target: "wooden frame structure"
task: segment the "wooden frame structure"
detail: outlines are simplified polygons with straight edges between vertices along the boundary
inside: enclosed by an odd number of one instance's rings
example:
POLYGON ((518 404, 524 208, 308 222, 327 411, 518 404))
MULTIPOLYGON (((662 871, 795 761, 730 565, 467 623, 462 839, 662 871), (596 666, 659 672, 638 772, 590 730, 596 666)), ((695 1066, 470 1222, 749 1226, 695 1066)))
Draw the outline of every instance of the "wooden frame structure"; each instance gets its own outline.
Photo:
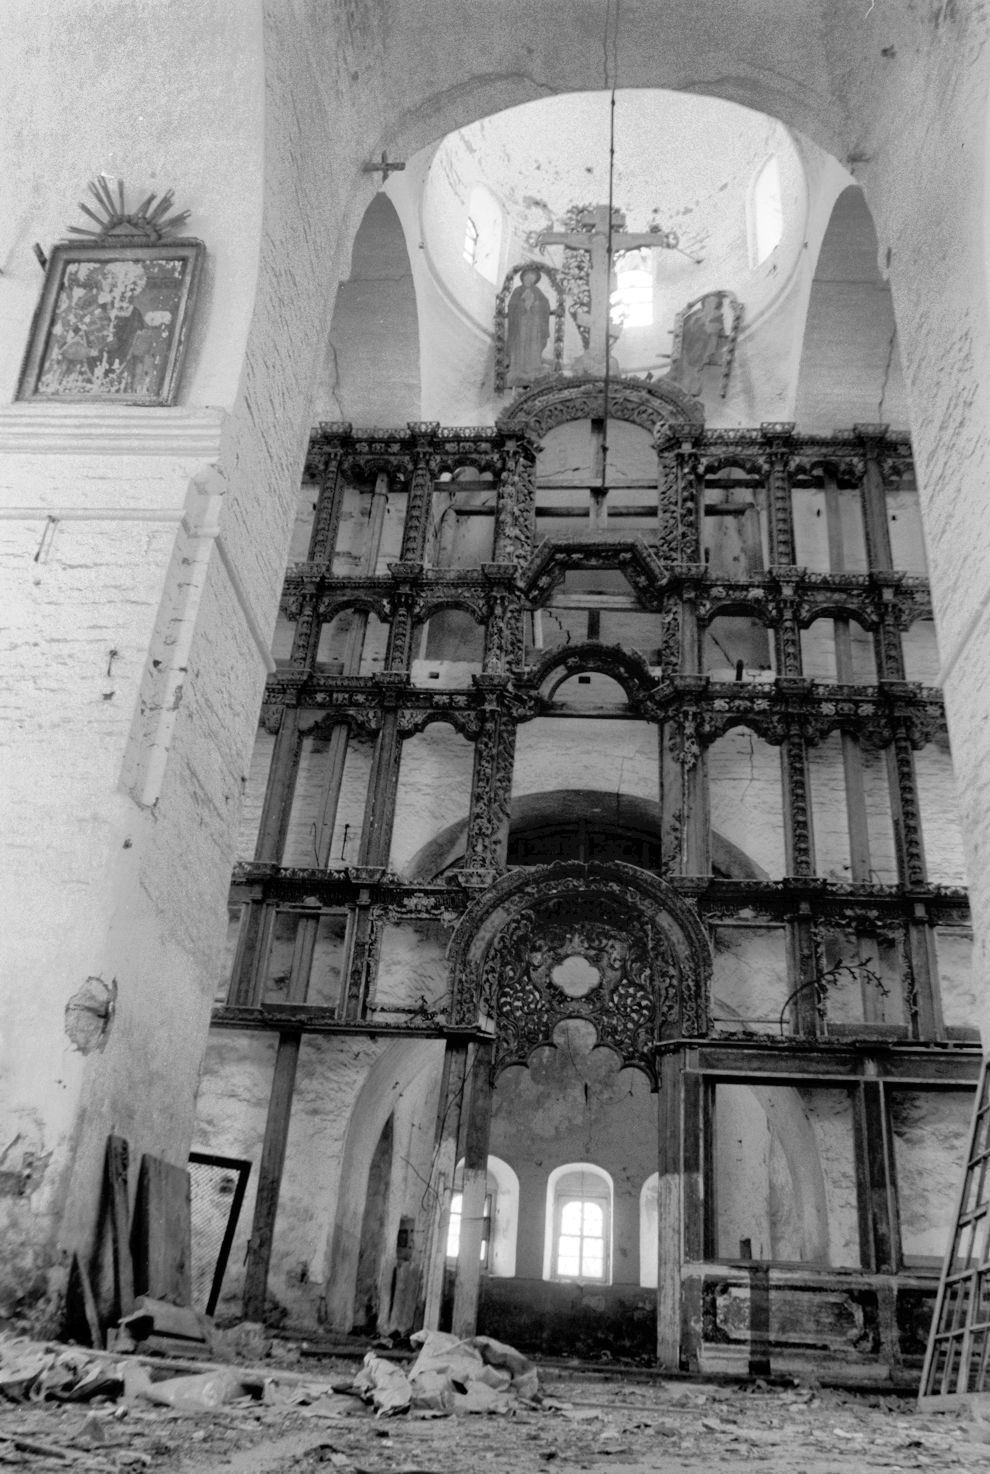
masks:
MULTIPOLYGON (((629 538, 606 535, 599 506, 576 539, 535 541, 540 495, 533 439, 554 424, 595 413, 601 384, 581 381, 530 391, 493 430, 418 423, 387 430, 320 424, 312 436, 306 476, 318 490, 308 558, 286 577, 282 609, 294 632, 291 657, 268 682, 261 721, 274 747, 254 858, 236 867, 232 895, 241 917, 229 995, 214 1011, 215 1028, 275 1031, 278 1043, 249 1254, 244 1314, 261 1318, 300 1044, 307 1034, 441 1039, 447 1042, 436 1151, 448 1197, 454 1162, 464 1156, 465 1224, 484 1189, 493 1041, 470 968, 452 979, 448 1005, 396 1011, 377 1007, 375 986, 384 925, 432 921, 450 934, 505 875, 516 733, 521 724, 550 710, 545 692, 556 671, 600 670, 623 685, 630 714, 656 725, 660 755, 658 826, 662 882, 703 932, 740 916, 785 930, 790 992, 776 1026, 741 1024, 735 1034, 700 1014, 688 1032, 677 1021, 653 1042, 665 1126, 660 1146, 660 1219, 667 1225, 658 1296, 658 1358, 664 1366, 704 1365, 710 1281, 755 1285, 747 1365, 769 1366, 775 1355, 768 1305, 798 1288, 874 1296, 866 1366, 909 1381, 920 1363, 917 1326, 934 1298, 934 1277, 906 1272, 899 1254, 886 1082, 909 1081, 919 1089, 973 1088, 978 1066, 977 1031, 945 1026, 933 939, 936 927, 967 925, 966 893, 928 881, 913 754, 945 731, 940 694, 905 680, 902 632, 932 612, 926 580, 893 567, 886 497, 911 474, 910 444, 873 424, 836 437, 798 437, 789 423, 707 433, 670 389, 623 380, 610 402, 614 414, 653 429, 657 455, 655 522, 629 538), (712 1093, 719 1080, 816 1081, 854 1092, 863 1266, 853 1275, 826 1267, 715 1262, 710 1219, 712 1093), (473 782, 461 861, 448 875, 403 880, 388 868, 403 742, 438 720, 474 743, 473 782), (740 723, 779 751, 787 872, 778 879, 735 879, 712 874, 706 753, 719 736, 740 723), (655 660, 592 640, 527 665, 524 620, 572 569, 619 568, 661 632, 655 660), (887 1025, 867 1008, 860 1023, 831 1019, 823 935, 829 926, 873 929, 896 941, 904 1023, 887 1025), (482 478, 495 494, 492 558, 476 567, 436 567, 427 556, 431 499, 440 477, 482 478), (727 480, 750 488, 768 532, 768 566, 737 581, 707 569, 701 553, 706 496, 727 480), (836 731, 842 743, 853 872, 843 883, 817 873, 809 785, 808 750, 836 731), (821 496, 832 536, 843 492, 857 497, 865 536, 868 571, 811 572, 795 562, 794 496, 809 487, 821 496), (451 606, 468 612, 483 631, 483 653, 473 679, 452 690, 411 684, 415 629, 451 606), (763 622, 775 656, 772 681, 714 681, 702 669, 703 633, 715 618, 742 610, 763 622), (286 865, 284 853, 303 738, 318 726, 330 744, 313 866, 286 865), (861 740, 885 752, 898 880, 879 885, 870 872, 858 766, 861 740), (361 831, 347 864, 328 853, 348 742, 372 742, 374 754, 361 831), (322 916, 347 913, 337 1001, 313 1003, 307 991, 322 916), (266 952, 278 908, 298 917, 286 990, 278 1003, 265 1001, 266 952), (801 673, 801 631, 822 617, 835 620, 837 681, 810 680, 801 673), (341 669, 330 673, 318 661, 322 629, 346 609, 359 632, 341 669), (334 559, 346 499, 364 504, 367 530, 358 567, 334 559), (854 681, 846 636, 850 619, 871 632, 878 679, 867 685, 854 681), (361 669, 360 634, 374 617, 388 628, 384 668, 372 675, 361 669), (383 568, 380 553, 385 506, 404 511, 400 555, 383 568)), ((478 1244, 463 1232, 453 1330, 465 1335, 474 1327, 479 1291, 478 1244)), ((441 1296, 446 1217, 424 1227, 424 1321, 435 1325, 441 1296)), ((529 888, 538 903, 543 871, 529 888)))

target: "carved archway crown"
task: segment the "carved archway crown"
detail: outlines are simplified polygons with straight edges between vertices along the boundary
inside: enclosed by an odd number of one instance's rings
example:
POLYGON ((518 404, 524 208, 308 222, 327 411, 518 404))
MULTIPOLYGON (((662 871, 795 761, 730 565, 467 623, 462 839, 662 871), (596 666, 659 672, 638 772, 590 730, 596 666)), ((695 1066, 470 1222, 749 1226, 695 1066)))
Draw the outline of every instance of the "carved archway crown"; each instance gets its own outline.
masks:
POLYGON ((600 378, 557 378, 521 393, 504 411, 496 425, 503 434, 524 432, 539 441, 555 426, 574 420, 603 418, 606 407, 610 419, 629 421, 653 433, 660 424, 688 424, 703 428, 704 412, 700 402, 666 379, 652 381, 622 378, 609 383, 607 398, 604 380, 600 378))
POLYGON ((554 1030, 567 1019, 583 1019, 594 1027, 599 1045, 611 1048, 624 1064, 642 1069, 656 1085, 655 1046, 666 1038, 702 1036, 708 1030, 711 959, 707 938, 695 912, 668 883, 631 865, 569 862, 517 870, 501 879, 463 915, 450 944, 453 1022, 495 1027, 494 1072, 515 1064, 526 1064, 535 1049, 553 1044, 554 1030))

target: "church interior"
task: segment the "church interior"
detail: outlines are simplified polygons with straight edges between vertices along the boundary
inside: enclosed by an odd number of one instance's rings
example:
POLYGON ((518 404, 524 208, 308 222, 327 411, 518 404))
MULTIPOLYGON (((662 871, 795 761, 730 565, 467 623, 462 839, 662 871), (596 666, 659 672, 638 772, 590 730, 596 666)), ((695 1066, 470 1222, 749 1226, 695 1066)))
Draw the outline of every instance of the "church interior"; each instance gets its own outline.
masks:
MULTIPOLYGON (((72 1266, 86 1266, 108 1315, 107 1138, 130 1143, 132 1200, 142 1154, 180 1170, 188 1200, 194 1308, 300 1335, 399 1341, 421 1327, 497 1337, 534 1356, 615 1359, 704 1374, 797 1374, 914 1388, 921 1381, 947 1248, 988 1203, 969 1145, 989 1016, 980 967, 990 929, 985 474, 990 354, 983 223, 967 183, 985 163, 985 22, 945 4, 910 15, 842 6, 826 39, 816 5, 759 4, 702 32, 681 16, 678 46, 658 61, 667 26, 645 2, 473 6, 174 3, 151 12, 51 2, 19 11, 12 83, 23 121, 0 285, 5 325, 0 413, 3 557, 10 576, 9 794, 10 982, 1 1001, 0 1315, 63 1315, 72 1266), (32 382, 27 351, 49 257, 91 177, 174 193, 206 255, 170 402, 152 402, 150 334, 129 349, 130 393, 79 386, 77 360, 32 382), (139 107, 77 70, 116 26, 139 107), (42 65, 90 104, 71 143, 32 83, 42 65), (944 160, 923 129, 941 109, 970 156, 944 160)), ((135 239, 122 188, 99 249, 135 239)))

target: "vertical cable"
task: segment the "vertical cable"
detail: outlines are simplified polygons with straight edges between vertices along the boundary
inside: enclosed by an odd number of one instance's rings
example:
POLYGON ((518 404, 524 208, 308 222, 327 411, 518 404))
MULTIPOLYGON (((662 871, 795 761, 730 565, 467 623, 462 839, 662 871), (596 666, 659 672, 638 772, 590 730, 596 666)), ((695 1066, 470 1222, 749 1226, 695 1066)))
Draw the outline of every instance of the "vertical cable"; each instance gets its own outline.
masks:
POLYGON ((605 0, 605 26, 603 36, 603 81, 610 94, 609 105, 609 152, 607 233, 606 240, 606 277, 604 288, 606 294, 603 399, 600 493, 604 496, 607 487, 610 374, 610 330, 614 183, 616 90, 617 86, 617 52, 620 0, 615 0, 614 16, 612 12, 612 0, 605 0), (610 79, 609 59, 610 28, 612 60, 610 79))

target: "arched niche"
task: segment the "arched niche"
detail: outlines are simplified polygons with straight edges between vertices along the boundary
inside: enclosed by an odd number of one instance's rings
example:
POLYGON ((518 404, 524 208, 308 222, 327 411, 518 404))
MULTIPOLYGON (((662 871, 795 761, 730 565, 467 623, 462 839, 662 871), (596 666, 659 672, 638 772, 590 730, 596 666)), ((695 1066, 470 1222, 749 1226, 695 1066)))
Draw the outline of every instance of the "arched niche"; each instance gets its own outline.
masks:
MULTIPOLYGON (((333 1220, 329 1226, 322 1274, 326 1282, 327 1323, 333 1328, 348 1332, 353 1322, 367 1192, 374 1156, 386 1124, 394 1114, 394 1161, 409 1149, 418 1132, 416 1168, 429 1172, 432 1132, 423 1133, 416 1124, 433 1120, 443 1061, 443 1041, 402 1040, 387 1047, 371 1067, 351 1110, 339 1168, 339 1181, 347 1189, 338 1193, 333 1220)), ((391 1200, 388 1206, 389 1221, 396 1224, 402 1204, 391 1200)), ((422 1197, 422 1183, 406 1194, 407 1203, 415 1201, 414 1192, 422 1197)), ((383 1245, 395 1240, 385 1234, 383 1245)))
POLYGON ((319 418, 397 425, 419 418, 421 401, 419 332, 414 282, 402 225, 393 203, 381 192, 368 205, 352 247, 350 275, 338 287, 317 403, 319 418))
POLYGON ((451 1021, 492 1028, 495 1038, 493 1066, 496 1074, 513 1064, 525 1064, 534 1050, 554 1043, 554 1029, 562 1022, 576 1018, 593 1027, 598 1045, 613 1050, 622 1064, 642 1070, 656 1084, 655 1047, 663 1038, 706 1034, 712 954, 699 917, 665 881, 629 865, 567 862, 515 871, 501 878, 463 914, 450 942, 451 1021))
POLYGON ((859 187, 851 184, 837 198, 821 247, 811 289, 798 378, 794 417, 799 431, 826 433, 861 422, 884 421, 898 427, 908 425, 908 410, 899 353, 891 290, 879 273, 877 235, 866 198, 859 187))

